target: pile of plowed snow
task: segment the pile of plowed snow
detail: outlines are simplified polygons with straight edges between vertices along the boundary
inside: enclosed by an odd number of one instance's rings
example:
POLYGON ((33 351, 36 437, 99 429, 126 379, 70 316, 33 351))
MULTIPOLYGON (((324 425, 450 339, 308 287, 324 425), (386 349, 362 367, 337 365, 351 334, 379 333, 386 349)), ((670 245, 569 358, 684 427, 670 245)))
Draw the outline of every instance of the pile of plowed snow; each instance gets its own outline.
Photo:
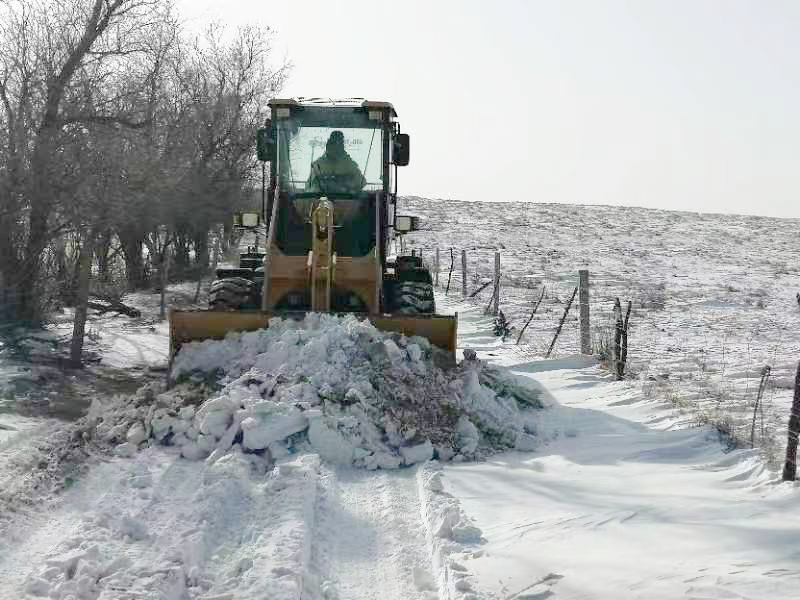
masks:
POLYGON ((117 398, 103 405, 99 400, 90 411, 96 433, 111 443, 124 440, 117 448, 119 454, 131 454, 151 440, 179 447, 184 458, 214 461, 231 450, 255 453, 269 461, 303 449, 316 451, 328 462, 374 469, 396 468, 435 458, 442 460, 470 460, 496 450, 532 447, 533 437, 521 428, 520 409, 541 407, 535 391, 518 385, 510 375, 473 360, 449 369, 440 368, 442 353, 423 338, 383 332, 356 317, 312 314, 301 321, 273 318, 265 330, 229 334, 224 340, 185 344, 174 360, 171 376, 180 384, 168 392, 156 393, 150 385, 132 398, 117 398))

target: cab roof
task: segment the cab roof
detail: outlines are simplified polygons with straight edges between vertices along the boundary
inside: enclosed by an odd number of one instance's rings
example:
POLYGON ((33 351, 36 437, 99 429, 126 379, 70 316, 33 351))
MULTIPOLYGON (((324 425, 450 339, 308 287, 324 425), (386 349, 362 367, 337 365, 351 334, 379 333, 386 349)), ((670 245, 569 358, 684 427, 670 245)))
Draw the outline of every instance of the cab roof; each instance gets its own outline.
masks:
POLYGON ((278 106, 302 106, 355 108, 359 107, 376 110, 388 109, 391 117, 396 118, 397 114, 392 104, 388 102, 380 101, 372 101, 361 98, 352 98, 338 99, 326 98, 296 97, 285 99, 273 99, 268 102, 270 108, 278 106))

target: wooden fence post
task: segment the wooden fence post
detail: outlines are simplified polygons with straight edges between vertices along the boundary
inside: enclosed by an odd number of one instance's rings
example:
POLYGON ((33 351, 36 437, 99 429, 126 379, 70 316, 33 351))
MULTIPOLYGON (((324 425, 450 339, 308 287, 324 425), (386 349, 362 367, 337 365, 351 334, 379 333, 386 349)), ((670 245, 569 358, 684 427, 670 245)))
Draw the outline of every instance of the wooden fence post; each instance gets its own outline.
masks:
POLYGON ((462 250, 461 262, 462 264, 462 293, 463 297, 467 297, 467 257, 466 250, 462 250))
POLYGON ((614 339, 612 350, 612 356, 613 360, 612 371, 616 380, 623 380, 627 360, 628 346, 628 330, 630 314, 631 314, 632 302, 628 301, 627 310, 623 319, 621 304, 619 298, 615 298, 614 309, 613 313, 615 318, 614 339))
POLYGON ((445 294, 446 296, 449 292, 449 291, 454 264, 454 257, 453 248, 451 247, 450 249, 451 261, 446 289, 445 294))
POLYGON ((437 246, 435 254, 435 280, 434 285, 438 287, 439 283, 440 258, 440 252, 437 246))
POLYGON ((614 317, 614 336, 612 350, 612 372, 617 380, 622 378, 618 376, 619 371, 619 367, 621 360, 621 344, 623 324, 621 304, 619 298, 615 298, 613 313, 614 317))
POLYGON ((493 314, 497 317, 499 309, 500 285, 500 252, 495 252, 495 266, 494 289, 494 307, 493 314))
POLYGON ((581 354, 591 354, 590 319, 589 273, 589 270, 579 270, 579 294, 580 316, 580 328, 581 350, 581 354))
POLYGON ((793 401, 790 416, 788 430, 788 436, 785 461, 782 477, 783 481, 794 481, 796 477, 796 460, 798 441, 798 437, 800 437, 800 364, 799 362, 795 380, 793 401))
POLYGON ((627 362, 628 348, 628 338, 629 320, 632 308, 632 302, 629 299, 623 323, 621 342, 621 360, 619 373, 619 380, 623 378, 627 362))

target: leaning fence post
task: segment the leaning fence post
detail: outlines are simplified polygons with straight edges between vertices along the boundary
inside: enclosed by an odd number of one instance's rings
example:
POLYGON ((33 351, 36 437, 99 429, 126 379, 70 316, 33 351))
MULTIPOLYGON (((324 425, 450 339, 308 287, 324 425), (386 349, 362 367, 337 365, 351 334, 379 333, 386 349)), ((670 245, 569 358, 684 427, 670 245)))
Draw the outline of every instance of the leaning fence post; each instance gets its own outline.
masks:
POLYGON ((628 348, 628 336, 629 320, 632 308, 632 301, 629 300, 623 323, 621 342, 621 358, 618 375, 621 380, 623 377, 627 362, 628 348))
POLYGON ((546 358, 549 358, 551 353, 555 346, 560 333, 562 329, 564 323, 567 317, 576 295, 578 291, 578 287, 575 287, 561 319, 558 326, 551 344, 546 354, 546 358))
POLYGON ((761 372, 761 379, 754 408, 751 429, 751 448, 755 448, 755 431, 758 412, 761 405, 762 398, 766 388, 771 369, 771 365, 766 365, 761 372))
POLYGON ((435 281, 434 285, 438 287, 439 283, 440 258, 440 252, 437 246, 435 254, 435 281))
POLYGON ((529 318, 523 327, 518 336, 516 343, 518 346, 525 331, 533 319, 543 298, 545 292, 545 288, 543 285, 540 297, 538 301, 535 305, 531 314, 529 318))
POLYGON ((461 263, 462 269, 462 293, 463 297, 467 297, 467 257, 466 250, 462 249, 461 263))
MULTIPOLYGON (((472 298, 476 296, 487 287, 492 283, 491 280, 484 283, 470 294, 469 297, 472 298)), ((485 309, 484 313, 488 315, 488 311, 491 304, 491 299, 490 301, 490 305, 485 309)), ((493 297, 492 295, 492 299, 493 301, 493 297)))
POLYGON ((580 316, 580 328, 581 350, 581 354, 591 354, 590 322, 589 293, 589 270, 579 270, 579 294, 580 316))
POLYGON ((500 252, 495 252, 495 266, 494 289, 494 307, 493 314, 497 316, 499 308, 500 286, 500 252))

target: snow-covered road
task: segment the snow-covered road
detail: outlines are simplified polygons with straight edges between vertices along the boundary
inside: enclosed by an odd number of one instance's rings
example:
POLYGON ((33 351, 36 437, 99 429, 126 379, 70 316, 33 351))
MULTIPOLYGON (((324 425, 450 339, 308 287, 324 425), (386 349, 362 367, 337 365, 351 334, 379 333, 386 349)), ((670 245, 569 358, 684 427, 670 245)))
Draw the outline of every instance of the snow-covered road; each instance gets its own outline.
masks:
POLYGON ((342 600, 383 599, 434 599, 439 597, 420 505, 419 473, 417 467, 398 472, 374 472, 321 465, 315 455, 301 455, 266 474, 255 456, 228 454, 213 465, 181 459, 173 449, 156 447, 144 450, 131 459, 118 458, 96 465, 86 478, 65 493, 58 507, 18 525, 14 538, 3 544, 0 565, 0 598, 17 598, 23 590, 31 597, 132 600, 141 598, 213 600, 254 598, 342 600))
POLYGON ((314 508, 313 534, 311 538, 311 571, 319 573, 320 588, 324 598, 356 600, 421 600, 438 598, 435 579, 431 573, 431 559, 426 543, 426 530, 422 521, 416 467, 397 472, 387 471, 371 472, 349 468, 322 468, 314 508))
MULTIPOLYGON (((526 428, 535 432, 540 444, 534 452, 500 454, 483 463, 426 464, 395 471, 371 471, 327 464, 312 452, 289 455, 270 468, 260 455, 230 452, 212 463, 181 459, 175 447, 150 446, 129 458, 90 458, 91 468, 37 512, 21 505, 19 513, 1 515, 5 536, 0 542, 0 598, 47 598, 66 600, 248 600, 252 598, 320 600, 444 600, 621 599, 795 599, 800 580, 797 566, 800 519, 793 510, 800 492, 795 484, 780 484, 755 451, 729 450, 711 427, 686 429, 686 417, 671 406, 643 396, 635 382, 614 382, 588 357, 569 357, 545 362, 503 345, 490 334, 491 319, 467 304, 440 298, 443 309, 459 312, 461 346, 476 349, 482 359, 508 368, 538 390, 549 409, 525 412, 526 428)), ((29 452, 31 470, 42 438, 53 433, 49 426, 8 436, 0 449, 0 480, 10 487, 21 473, 19 458, 29 452)))

